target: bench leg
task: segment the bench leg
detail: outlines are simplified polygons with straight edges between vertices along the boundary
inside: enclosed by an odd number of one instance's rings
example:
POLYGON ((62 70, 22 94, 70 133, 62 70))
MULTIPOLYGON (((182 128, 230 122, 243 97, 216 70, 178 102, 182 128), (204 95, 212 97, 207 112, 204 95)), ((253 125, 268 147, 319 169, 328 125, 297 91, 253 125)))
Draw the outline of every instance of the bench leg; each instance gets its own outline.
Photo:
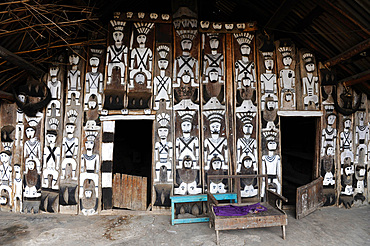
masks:
POLYGON ((173 201, 171 201, 171 224, 174 225, 175 215, 175 205, 173 201))
POLYGON ((219 230, 216 230, 216 244, 219 245, 219 230))
POLYGON ((285 226, 282 226, 282 234, 284 241, 286 239, 286 235, 285 226))

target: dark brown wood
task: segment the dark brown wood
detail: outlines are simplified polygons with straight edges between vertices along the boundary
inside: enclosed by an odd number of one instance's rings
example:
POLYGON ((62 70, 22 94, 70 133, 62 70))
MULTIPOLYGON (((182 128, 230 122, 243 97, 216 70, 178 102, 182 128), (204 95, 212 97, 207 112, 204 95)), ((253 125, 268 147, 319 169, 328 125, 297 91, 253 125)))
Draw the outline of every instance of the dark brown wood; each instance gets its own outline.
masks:
POLYGON ((15 102, 15 98, 14 98, 13 94, 0 90, 0 99, 3 99, 7 100, 11 102, 15 102))
POLYGON ((345 86, 350 86, 362 83, 368 82, 370 79, 370 73, 365 75, 364 75, 356 79, 354 79, 344 82, 345 86))
POLYGON ((119 174, 114 174, 113 185, 113 206, 119 208, 125 208, 135 210, 146 210, 147 194, 147 177, 134 176, 130 175, 122 174, 117 173, 119 174))
POLYGON ((323 179, 324 178, 320 177, 319 178, 306 185, 297 188, 296 205, 296 219, 300 219, 315 211, 320 207, 323 205, 323 179))
POLYGON ((330 67, 335 65, 343 61, 347 60, 361 52, 366 50, 370 48, 370 39, 368 39, 354 46, 338 55, 324 62, 324 64, 326 67, 330 67))
POLYGON ((285 20, 288 15, 297 4, 301 2, 298 0, 284 0, 275 12, 267 22, 264 28, 266 29, 279 27, 278 26, 282 23, 281 22, 285 20))

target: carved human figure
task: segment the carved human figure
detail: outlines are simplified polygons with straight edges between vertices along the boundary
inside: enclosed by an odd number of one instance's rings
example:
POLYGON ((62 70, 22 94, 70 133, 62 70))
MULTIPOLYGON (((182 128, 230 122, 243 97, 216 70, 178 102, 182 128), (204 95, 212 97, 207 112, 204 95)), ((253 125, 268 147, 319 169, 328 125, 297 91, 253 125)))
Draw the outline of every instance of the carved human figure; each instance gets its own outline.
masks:
MULTIPOLYGON (((329 113, 327 116, 327 127, 323 129, 322 130, 321 150, 321 156, 324 156, 325 154, 326 148, 328 145, 332 146, 336 146, 337 133, 337 129, 333 128, 333 126, 335 122, 337 116, 333 113, 329 113)), ((333 150, 335 156, 335 147, 333 150)))
POLYGON ((192 169, 200 169, 198 162, 199 158, 199 141, 197 136, 191 136, 192 126, 192 121, 196 111, 177 111, 182 120, 181 127, 182 133, 182 137, 177 137, 175 142, 176 150, 176 157, 177 163, 176 168, 183 169, 183 162, 185 157, 187 157, 189 162, 190 160, 194 163, 191 166, 192 169))
POLYGON ((171 142, 167 140, 169 131, 169 125, 170 117, 167 113, 158 114, 156 118, 160 126, 157 130, 158 136, 161 140, 155 143, 155 154, 156 168, 155 173, 156 171, 156 176, 154 180, 156 182, 163 182, 165 183, 173 181, 172 174, 172 161, 173 147, 171 142), (165 172, 165 180, 161 180, 160 177, 162 177, 161 172, 165 172))
POLYGON ((289 103, 290 108, 294 108, 296 107, 296 103, 295 80, 295 71, 292 69, 290 67, 292 63, 293 59, 291 54, 292 52, 292 48, 291 43, 287 42, 285 43, 281 43, 279 48, 278 49, 282 56, 282 63, 284 67, 284 68, 280 70, 279 77, 279 82, 281 90, 280 92, 281 94, 281 101, 280 108, 286 108, 286 103, 289 103), (287 94, 289 95, 287 98, 287 94))
POLYGON ((304 106, 307 111, 308 108, 310 103, 314 103, 316 109, 317 109, 319 105, 318 90, 319 87, 318 82, 318 77, 314 76, 315 66, 312 53, 306 53, 302 55, 304 56, 303 57, 305 69, 307 73, 306 77, 302 77, 303 86, 304 106))
POLYGON ((123 43, 124 34, 123 32, 126 22, 119 21, 115 20, 111 20, 110 22, 113 27, 113 36, 114 44, 109 46, 107 49, 107 55, 106 59, 107 71, 108 78, 107 79, 107 85, 111 84, 113 68, 120 69, 120 79, 121 85, 124 85, 125 77, 125 69, 127 65, 127 59, 128 49, 123 43))
MULTIPOLYGON (((17 107, 16 120, 17 124, 16 125, 15 142, 15 146, 22 146, 23 144, 24 126, 23 121, 24 123, 24 113, 22 109, 18 108, 17 107)), ((21 102, 24 103, 26 102, 26 95, 24 94, 19 94, 18 97, 21 102)))
POLYGON ((1 152, 0 153, 0 163, 1 161, 0 168, 0 185, 3 185, 11 187, 12 183, 12 175, 11 156, 11 152, 6 150, 1 152))
POLYGON ((237 117, 242 121, 243 125, 243 133, 244 133, 243 137, 239 138, 237 141, 237 170, 241 170, 242 163, 244 158, 248 156, 254 161, 252 166, 256 166, 257 154, 257 141, 251 136, 253 132, 253 126, 252 121, 256 114, 257 113, 253 113, 249 112, 247 113, 237 113, 237 117))
POLYGON ((365 123, 366 112, 360 111, 357 114, 358 120, 358 124, 356 125, 355 134, 355 144, 357 148, 356 149, 356 157, 355 162, 356 164, 360 163, 361 164, 366 165, 368 160, 367 156, 368 152, 367 148, 367 144, 369 140, 369 127, 365 123))
POLYGON ((227 142, 226 138, 220 136, 221 130, 221 123, 224 117, 225 111, 223 110, 212 110, 210 111, 204 111, 203 114, 208 118, 209 124, 209 128, 211 137, 205 139, 204 144, 204 155, 206 164, 205 165, 204 170, 207 171, 210 169, 212 159, 217 158, 221 161, 221 170, 228 170, 228 159, 227 142))
MULTIPOLYGON (((281 194, 281 167, 280 156, 274 152, 277 150, 277 143, 276 141, 277 131, 270 130, 262 132, 267 142, 266 146, 268 150, 268 155, 262 155, 262 174, 268 174, 268 188, 280 194, 281 194)), ((264 196, 265 188, 265 181, 262 185, 261 196, 265 197, 264 196)))
POLYGON ((199 73, 199 66, 197 58, 192 57, 190 53, 193 45, 193 40, 197 34, 197 30, 177 30, 176 32, 178 36, 180 36, 181 40, 180 45, 181 43, 182 55, 175 58, 173 69, 173 84, 175 96, 176 94, 180 101, 174 107, 175 110, 184 109, 198 109, 198 105, 197 105, 191 100, 196 92, 196 87, 199 87, 198 81, 199 73))
POLYGON ((23 203, 22 198, 23 188, 22 179, 21 168, 19 164, 15 164, 13 170, 14 174, 13 187, 14 194, 13 201, 13 210, 17 212, 23 211, 22 210, 22 205, 23 203))
POLYGON ((25 163, 26 168, 23 181, 24 181, 24 197, 29 198, 36 198, 41 197, 41 189, 40 191, 41 185, 40 176, 36 168, 37 164, 35 160, 33 159, 27 159, 25 163))
POLYGON ((170 49, 168 46, 164 45, 160 45, 157 49, 160 59, 159 57, 158 63, 158 67, 160 71, 160 75, 156 76, 154 79, 153 93, 154 95, 154 105, 153 109, 158 111, 159 107, 159 104, 160 100, 164 100, 166 103, 166 109, 170 108, 171 89, 172 85, 172 81, 170 77, 166 76, 166 71, 168 67, 169 63, 169 62, 166 58, 168 54, 170 49))
POLYGON ((259 51, 261 51, 264 58, 264 62, 265 72, 261 74, 260 81, 261 79, 261 92, 262 96, 261 97, 261 110, 264 111, 265 109, 265 105, 266 99, 267 97, 272 98, 273 98, 273 101, 276 105, 275 109, 276 108, 278 108, 277 87, 276 79, 276 75, 273 71, 274 65, 273 55, 274 47, 272 42, 269 43, 266 41, 259 51))
POLYGON ((87 133, 89 134, 86 139, 85 144, 86 154, 82 154, 81 157, 81 172, 84 172, 98 174, 99 172, 99 155, 93 153, 94 145, 95 138, 98 132, 90 131, 87 133))
POLYGON ((199 176, 199 166, 198 168, 193 166, 193 163, 195 163, 190 156, 184 156, 183 161, 182 167, 176 170, 176 184, 174 185, 178 185, 178 188, 174 188, 174 194, 181 195, 190 195, 199 194, 202 192, 202 188, 198 187, 199 181, 200 181, 199 176))
POLYGON ((352 163, 347 163, 343 165, 343 171, 341 181, 342 184, 341 195, 352 196, 354 192, 353 186, 354 182, 353 175, 354 174, 353 165, 350 164, 352 163))
POLYGON ((151 29, 154 25, 154 23, 149 23, 135 22, 134 25, 138 33, 136 40, 139 45, 139 47, 134 48, 130 47, 131 51, 130 64, 130 78, 129 76, 130 81, 129 88, 134 88, 134 82, 140 85, 144 85, 146 81, 146 88, 149 89, 151 88, 151 80, 152 74, 151 76, 153 58, 153 54, 151 49, 146 46, 147 35, 151 29))
POLYGON ((322 173, 321 173, 323 177, 323 186, 331 186, 335 184, 334 172, 334 159, 335 147, 334 147, 330 144, 325 147, 326 151, 325 150, 325 155, 322 159, 322 173))
MULTIPOLYGON (((242 163, 241 165, 238 165, 237 174, 246 175, 250 175, 257 174, 257 170, 256 161, 253 156, 249 155, 248 155, 243 158, 242 163)), ((258 188, 256 186, 257 182, 255 178, 245 178, 241 179, 241 197, 252 197, 256 196, 258 192, 258 188)))
POLYGON ((341 165, 345 164, 344 163, 345 158, 350 158, 350 162, 352 163, 354 162, 354 158, 352 146, 352 132, 351 128, 352 122, 350 118, 345 118, 343 121, 344 129, 340 134, 340 141, 341 161, 341 165))
POLYGON ((57 133, 56 130, 48 130, 46 134, 46 140, 48 144, 44 147, 43 162, 43 176, 42 187, 45 188, 58 189, 59 166, 60 160, 60 147, 57 147, 56 144, 57 133), (51 181, 51 183, 48 182, 51 181))
POLYGON ((79 142, 78 138, 74 137, 75 125, 74 123, 66 123, 66 132, 67 136, 63 138, 62 145, 62 157, 65 158, 72 158, 76 159, 77 158, 78 150, 78 146, 79 142))
POLYGON ((277 115, 278 105, 277 101, 275 101, 275 98, 269 95, 270 96, 268 96, 264 98, 264 102, 265 106, 261 106, 265 109, 262 112, 263 119, 267 122, 265 126, 263 123, 263 127, 266 129, 277 129, 276 126, 277 122, 278 124, 278 119, 277 115))
POLYGON ((49 69, 50 80, 49 80, 47 84, 51 94, 51 100, 48 105, 47 110, 47 116, 51 116, 53 115, 53 111, 55 112, 54 115, 56 116, 60 116, 60 112, 61 104, 60 99, 61 101, 61 92, 62 88, 61 87, 61 83, 58 79, 59 68, 56 64, 52 64, 49 69))
MULTIPOLYGON (((208 180, 207 180, 209 175, 227 175, 227 169, 222 169, 223 161, 218 157, 213 157, 210 162, 210 167, 208 171, 207 170, 206 175, 207 187, 208 185, 208 180)), ((213 194, 218 193, 226 193, 227 191, 227 179, 217 178, 214 178, 210 179, 210 186, 206 188, 213 194)))
POLYGON ((80 59, 79 55, 76 53, 71 53, 69 56, 69 64, 71 65, 71 69, 68 71, 67 75, 68 95, 67 104, 65 105, 71 105, 72 95, 74 95, 76 105, 80 105, 79 98, 80 98, 81 84, 81 73, 79 69, 78 70, 78 66, 80 59))
POLYGON ((217 77, 219 78, 212 78, 213 81, 216 81, 222 84, 223 84, 224 81, 222 80, 224 73, 224 58, 223 54, 218 52, 220 40, 219 42, 219 34, 217 33, 206 33, 209 38, 209 44, 211 51, 211 53, 207 54, 204 55, 203 64, 203 74, 205 75, 205 79, 202 83, 208 83, 210 80, 210 73, 213 69, 218 71, 217 77))
POLYGON ((97 49, 91 49, 91 56, 89 60, 89 63, 91 67, 91 72, 87 72, 86 75, 86 83, 85 90, 86 90, 84 102, 85 102, 84 109, 86 111, 92 108, 90 108, 88 103, 91 96, 95 96, 97 98, 98 106, 98 111, 102 110, 102 104, 103 82, 103 75, 102 73, 98 71, 100 60, 101 55, 103 50, 97 49))
POLYGON ((30 126, 26 128, 25 133, 26 131, 26 136, 29 140, 26 141, 24 145, 24 156, 25 158, 36 159, 40 159, 41 157, 41 146, 39 141, 35 136, 36 130, 34 127, 30 126))
POLYGON ((96 213, 98 206, 98 197, 96 191, 97 187, 97 183, 95 183, 95 180, 91 179, 86 179, 83 181, 82 190, 82 196, 80 200, 80 206, 81 212, 85 215, 91 215, 96 213))

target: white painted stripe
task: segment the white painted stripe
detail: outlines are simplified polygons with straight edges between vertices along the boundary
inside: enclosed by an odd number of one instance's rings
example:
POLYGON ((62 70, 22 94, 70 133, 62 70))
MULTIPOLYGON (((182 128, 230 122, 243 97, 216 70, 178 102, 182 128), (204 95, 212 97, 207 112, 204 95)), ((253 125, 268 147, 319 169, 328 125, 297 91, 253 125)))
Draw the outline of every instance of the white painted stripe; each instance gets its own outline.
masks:
POLYGON ((112 174, 111 172, 107 173, 103 172, 102 175, 102 188, 112 188, 112 174))
POLYGON ((103 124, 103 132, 107 132, 114 133, 115 129, 115 121, 104 121, 103 124))
POLYGON ((155 115, 111 115, 107 116, 100 116, 100 120, 102 121, 106 121, 123 120, 155 120, 155 115))
POLYGON ((323 112, 321 111, 291 111, 285 110, 287 111, 278 111, 278 113, 276 113, 280 116, 295 117, 319 117, 323 115, 323 112))
POLYGON ((107 143, 102 143, 102 161, 112 161, 113 159, 113 150, 114 144, 111 142, 107 143))

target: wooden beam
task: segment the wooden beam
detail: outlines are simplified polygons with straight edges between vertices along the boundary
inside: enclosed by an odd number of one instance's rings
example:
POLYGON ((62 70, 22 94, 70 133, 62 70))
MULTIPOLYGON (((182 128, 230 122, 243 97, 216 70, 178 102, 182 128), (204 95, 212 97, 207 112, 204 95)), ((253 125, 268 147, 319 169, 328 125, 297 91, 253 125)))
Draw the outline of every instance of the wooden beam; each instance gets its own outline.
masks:
POLYGON ((370 81, 370 70, 367 70, 367 71, 351 76, 341 80, 337 83, 339 83, 343 82, 345 86, 351 86, 362 83, 369 81, 370 81))
POLYGON ((45 72, 41 69, 37 67, 20 57, 11 52, 4 48, 5 47, 0 46, 0 57, 16 66, 17 66, 21 69, 25 70, 27 73, 32 75, 38 78, 41 78, 45 72))
POLYGON ((275 12, 267 22, 264 27, 266 29, 276 28, 276 27, 280 25, 282 21, 286 18, 293 8, 299 3, 300 3, 300 0, 284 0, 277 10, 275 12))
POLYGON ((15 102, 15 98, 14 98, 13 94, 0 90, 0 99, 3 99, 7 100, 11 102, 15 102))
POLYGON ((368 39, 364 41, 347 50, 340 54, 324 62, 325 67, 329 67, 333 66, 354 56, 361 52, 370 48, 370 39, 368 39))
POLYGON ((305 29, 312 24, 313 21, 318 17, 323 14, 324 10, 319 6, 317 6, 302 19, 297 25, 292 28, 292 30, 296 32, 300 32, 305 29))

